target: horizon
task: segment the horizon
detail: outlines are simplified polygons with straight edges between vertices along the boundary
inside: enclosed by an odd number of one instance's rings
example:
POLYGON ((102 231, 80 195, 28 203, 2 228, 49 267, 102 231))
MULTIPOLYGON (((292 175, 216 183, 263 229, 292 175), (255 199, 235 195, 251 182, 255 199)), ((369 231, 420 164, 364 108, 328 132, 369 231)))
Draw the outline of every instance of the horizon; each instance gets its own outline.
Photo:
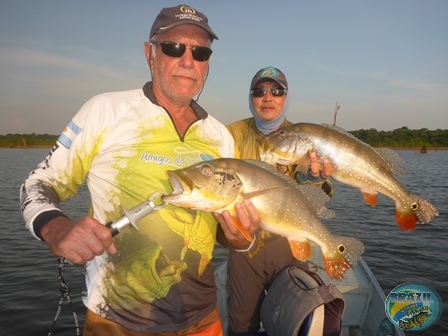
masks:
MULTIPOLYGON (((431 132, 432 131, 448 131, 448 127, 447 129, 439 129, 441 128, 435 129, 429 129, 425 128, 413 129, 406 127, 408 126, 403 126, 395 129, 389 130, 380 130, 372 128, 368 129, 366 129, 346 130, 349 132, 354 132, 364 130, 370 131, 368 130, 374 130, 378 132, 392 132, 403 128, 407 128, 411 131, 417 131, 426 130, 431 132)), ((35 136, 44 135, 48 135, 58 137, 61 133, 56 134, 50 133, 38 133, 32 132, 34 133, 10 133, 4 134, 0 133, 0 136, 4 136, 13 135, 11 136, 18 135, 37 135, 35 136)), ((335 126, 339 127, 338 125, 335 126)))

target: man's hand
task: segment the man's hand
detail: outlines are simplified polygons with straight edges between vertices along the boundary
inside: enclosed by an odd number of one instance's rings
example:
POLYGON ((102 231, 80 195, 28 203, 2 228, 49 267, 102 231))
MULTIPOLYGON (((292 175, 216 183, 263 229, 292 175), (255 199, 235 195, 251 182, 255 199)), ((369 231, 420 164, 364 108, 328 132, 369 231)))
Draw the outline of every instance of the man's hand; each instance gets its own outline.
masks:
POLYGON ((102 255, 106 250, 111 254, 116 254, 117 250, 113 239, 109 229, 91 217, 85 217, 77 221, 72 221, 65 217, 56 217, 42 227, 41 233, 42 237, 49 247, 51 252, 56 256, 64 257, 72 263, 81 265, 88 261, 93 260, 95 256, 102 255))
POLYGON ((235 204, 235 208, 237 219, 232 216, 229 211, 225 210, 222 214, 214 213, 215 218, 217 219, 221 226, 227 240, 232 245, 234 249, 243 249, 248 247, 250 243, 238 229, 236 221, 238 221, 244 229, 245 229, 252 239, 254 239, 255 233, 259 228, 261 219, 258 211, 255 207, 252 202, 248 200, 245 200, 241 203, 235 204))

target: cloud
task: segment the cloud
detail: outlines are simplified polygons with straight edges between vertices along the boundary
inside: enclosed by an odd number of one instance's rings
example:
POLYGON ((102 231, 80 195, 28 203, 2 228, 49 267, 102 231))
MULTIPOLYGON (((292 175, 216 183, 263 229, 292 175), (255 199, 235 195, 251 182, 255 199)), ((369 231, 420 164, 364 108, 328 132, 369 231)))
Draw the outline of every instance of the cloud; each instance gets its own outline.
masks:
POLYGON ((448 86, 447 84, 430 81, 423 81, 408 79, 399 78, 399 77, 391 75, 382 70, 358 71, 342 69, 324 65, 313 64, 314 68, 320 71, 347 77, 376 80, 385 82, 385 85, 391 86, 397 88, 408 89, 422 91, 427 91, 448 92, 448 86))
POLYGON ((95 50, 83 49, 81 53, 93 55, 84 59, 66 55, 33 49, 26 50, 21 48, 2 48, 0 52, 0 67, 2 71, 0 78, 0 112, 2 120, 0 127, 0 133, 19 132, 27 132, 31 131, 58 134, 61 126, 65 125, 76 112, 82 104, 96 94, 104 92, 125 90, 142 87, 150 72, 141 71, 146 68, 143 54, 140 63, 133 68, 135 63, 130 62, 129 59, 136 58, 132 53, 126 56, 128 58, 121 67, 103 63, 95 50))
MULTIPOLYGON (((3 88, 15 83, 35 85, 34 89, 42 90, 46 89, 53 94, 57 91, 70 89, 71 94, 76 94, 77 91, 85 92, 93 90, 95 92, 106 90, 114 86, 121 88, 129 88, 130 84, 142 86, 141 81, 137 74, 137 70, 133 71, 132 68, 133 63, 126 60, 121 67, 105 63, 96 50, 84 50, 83 53, 91 56, 79 58, 45 51, 22 49, 20 48, 0 49, 0 66, 3 71, 2 77, 0 85, 3 88)), ((142 62, 138 73, 142 73, 141 69, 146 67, 142 56, 142 62)))
POLYGON ((92 72, 109 76, 118 74, 111 69, 99 67, 98 64, 90 63, 74 58, 52 53, 35 50, 13 48, 11 49, 6 49, 0 50, 0 62, 10 67, 22 69, 24 68, 52 70, 55 71, 92 72))
POLYGON ((315 64, 311 63, 310 65, 314 67, 317 70, 330 73, 348 77, 363 78, 373 79, 378 80, 384 80, 388 79, 388 75, 384 71, 380 70, 361 71, 349 70, 319 64, 315 64))
POLYGON ((435 91, 442 92, 440 91, 448 92, 448 85, 439 83, 432 82, 414 81, 397 80, 389 81, 389 85, 397 87, 415 90, 424 91, 435 91))

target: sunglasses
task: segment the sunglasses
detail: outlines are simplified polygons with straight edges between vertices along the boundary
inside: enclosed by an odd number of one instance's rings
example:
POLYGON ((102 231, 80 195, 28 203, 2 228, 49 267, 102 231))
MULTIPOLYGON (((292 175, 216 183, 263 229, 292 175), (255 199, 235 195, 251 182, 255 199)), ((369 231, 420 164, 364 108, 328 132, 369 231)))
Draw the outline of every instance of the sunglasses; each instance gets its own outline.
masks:
MULTIPOLYGON (((185 44, 180 43, 172 41, 167 41, 161 42, 150 40, 149 42, 154 45, 158 45, 162 47, 162 52, 166 55, 172 57, 179 58, 183 56, 187 48, 185 44)), ((192 46, 191 49, 192 55, 194 60, 201 62, 206 61, 210 58, 212 52, 211 48, 198 46, 192 46)))
POLYGON ((251 95, 254 97, 263 97, 269 90, 271 94, 271 95, 275 97, 281 97, 287 93, 287 90, 283 88, 279 87, 275 87, 273 86, 268 89, 264 88, 256 88, 251 90, 251 95))

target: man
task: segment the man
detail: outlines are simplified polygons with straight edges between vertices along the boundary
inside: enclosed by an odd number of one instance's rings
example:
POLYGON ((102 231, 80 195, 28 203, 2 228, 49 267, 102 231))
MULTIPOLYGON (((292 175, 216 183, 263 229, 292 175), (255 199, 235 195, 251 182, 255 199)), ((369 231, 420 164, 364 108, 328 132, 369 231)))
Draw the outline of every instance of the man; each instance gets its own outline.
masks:
MULTIPOLYGON (((114 239, 104 224, 123 217, 123 208, 131 209, 147 201, 150 196, 171 192, 166 170, 186 167, 205 158, 234 157, 234 141, 224 126, 204 111, 192 98, 201 91, 208 73, 212 41, 218 38, 209 26, 207 17, 190 6, 180 5, 161 10, 152 26, 148 42, 144 42, 144 50, 153 80, 145 84, 142 89, 102 94, 94 97, 84 104, 65 129, 47 158, 30 175, 21 187, 21 209, 28 228, 35 237, 47 243, 51 252, 76 264, 86 264, 87 295, 83 299, 87 309, 84 335, 221 335, 221 324, 219 318, 213 269, 210 262, 215 241, 217 223, 212 214, 184 209, 169 205, 142 218, 138 223, 139 231, 127 227, 114 239), (86 179, 91 196, 90 216, 77 220, 68 219, 59 208, 59 203, 76 194, 77 189, 86 179)), ((249 229, 259 221, 258 213, 250 202, 243 205, 239 204, 237 210, 243 225, 249 229)), ((236 247, 243 243, 240 236, 231 235, 235 230, 232 222, 224 223, 228 241, 236 247)))
MULTIPOLYGON (((230 249, 228 265, 228 287, 229 335, 249 335, 258 331, 260 326, 260 309, 264 294, 264 290, 268 288, 275 277, 281 270, 288 266, 297 265, 307 268, 307 264, 299 261, 293 256, 287 239, 279 236, 262 231, 257 237, 252 244, 241 250, 230 249)), ((249 107, 253 117, 238 121, 227 126, 243 159, 260 159, 259 150, 259 144, 265 136, 279 128, 293 124, 286 119, 286 114, 290 101, 287 80, 283 72, 275 67, 267 67, 258 71, 251 81, 249 99, 249 107)), ((302 181, 312 181, 319 184, 331 195, 332 187, 328 180, 319 178, 319 168, 315 153, 310 153, 310 177, 298 176, 294 174, 294 167, 278 166, 278 170, 302 181)), ((326 160, 322 174, 329 177, 331 173, 331 165, 326 160)))

